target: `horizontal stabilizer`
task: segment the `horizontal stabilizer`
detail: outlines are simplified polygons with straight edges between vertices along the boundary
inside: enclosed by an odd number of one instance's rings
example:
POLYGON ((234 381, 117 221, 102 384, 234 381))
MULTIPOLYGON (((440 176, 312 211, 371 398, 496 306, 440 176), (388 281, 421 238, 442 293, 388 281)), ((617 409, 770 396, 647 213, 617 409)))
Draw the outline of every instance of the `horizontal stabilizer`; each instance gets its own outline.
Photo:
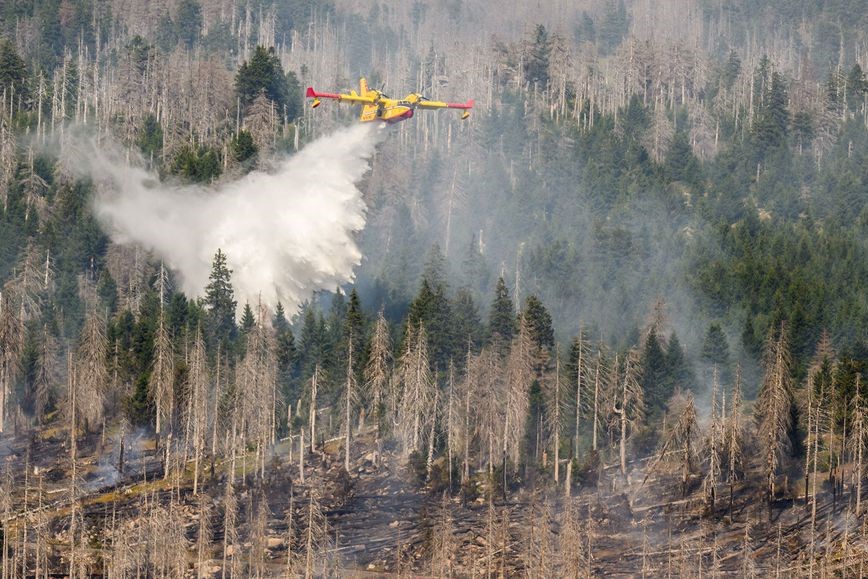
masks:
POLYGON ((342 97, 342 95, 335 93, 322 93, 315 91, 313 87, 308 87, 306 91, 306 98, 325 98, 336 99, 340 100, 342 97))
POLYGON ((447 108, 464 109, 471 109, 474 105, 474 100, 470 99, 465 103, 447 103, 447 108))

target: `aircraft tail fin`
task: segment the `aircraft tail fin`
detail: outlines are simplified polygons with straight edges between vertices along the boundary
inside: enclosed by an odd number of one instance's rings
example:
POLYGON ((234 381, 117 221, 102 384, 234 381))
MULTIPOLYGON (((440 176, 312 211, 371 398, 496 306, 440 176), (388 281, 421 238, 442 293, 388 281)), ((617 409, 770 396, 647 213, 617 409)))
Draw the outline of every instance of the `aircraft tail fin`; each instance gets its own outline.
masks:
POLYGON ((366 96, 369 91, 368 85, 366 79, 364 78, 360 78, 359 84, 360 88, 360 95, 365 96, 366 96))

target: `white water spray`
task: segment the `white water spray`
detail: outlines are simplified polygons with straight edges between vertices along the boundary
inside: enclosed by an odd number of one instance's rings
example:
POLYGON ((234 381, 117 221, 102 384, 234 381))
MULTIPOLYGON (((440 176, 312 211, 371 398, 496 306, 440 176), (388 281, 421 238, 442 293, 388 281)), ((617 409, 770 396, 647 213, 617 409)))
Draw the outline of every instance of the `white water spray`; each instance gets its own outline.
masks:
POLYGON ((362 256, 353 236, 365 225, 365 205, 356 184, 367 170, 378 139, 370 125, 357 125, 322 137, 280 164, 274 172, 254 172, 239 180, 212 189, 161 184, 152 174, 98 153, 90 171, 97 180, 110 180, 114 186, 101 189, 95 200, 95 213, 116 243, 137 243, 160 256, 180 277, 183 290, 189 295, 201 295, 209 280, 212 259, 218 248, 226 254, 238 303, 262 301, 273 306, 280 300, 291 314, 318 289, 332 289, 351 280, 362 256))

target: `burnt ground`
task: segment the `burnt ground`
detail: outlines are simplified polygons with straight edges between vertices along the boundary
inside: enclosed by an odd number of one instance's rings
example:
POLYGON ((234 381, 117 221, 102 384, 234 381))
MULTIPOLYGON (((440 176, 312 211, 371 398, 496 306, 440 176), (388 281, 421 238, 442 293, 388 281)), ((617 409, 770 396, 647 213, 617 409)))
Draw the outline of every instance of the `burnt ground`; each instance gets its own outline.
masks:
MULTIPOLYGON (((715 508, 711 510, 697 474, 683 495, 680 477, 653 473, 643 485, 645 461, 632 463, 628 485, 615 467, 603 467, 596 488, 575 488, 568 500, 562 488, 549 487, 535 494, 523 489, 485 501, 484 481, 480 483, 480 496, 471 500, 458 493, 446 497, 420 483, 404 456, 391 449, 377 455, 371 433, 356 440, 349 477, 344 471, 342 450, 337 442, 326 443, 306 462, 305 485, 298 481, 297 454, 289 465, 285 441, 274 450, 262 481, 249 472, 245 481, 236 467, 242 549, 250 548, 244 529, 255 497, 265 496, 268 503, 268 567, 278 577, 286 557, 285 521, 292 494, 295 518, 302 526, 307 502, 312 493, 318 498, 330 526, 330 552, 338 557, 342 576, 395 576, 428 572, 433 524, 445 499, 450 514, 453 540, 451 563, 454 576, 519 575, 525 574, 522 552, 527 539, 529 514, 546 500, 556 520, 569 503, 591 521, 592 575, 640 577, 644 566, 646 576, 739 575, 754 568, 757 577, 783 572, 793 575, 820 573, 858 576, 866 549, 861 522, 848 514, 855 498, 850 488, 830 485, 823 474, 817 505, 813 566, 810 561, 811 502, 806 505, 801 487, 783 491, 769 509, 762 486, 747 481, 735 484, 730 511, 728 486, 718 484, 715 508), (493 533, 488 527, 491 507, 498 522, 506 521, 507 531, 492 542, 493 533)), ((120 470, 118 437, 91 435, 78 442, 79 503, 97 561, 105 552, 108 543, 98 538, 107 521, 140 518, 147 502, 172 503, 184 522, 191 573, 194 561, 198 518, 190 477, 163 479, 162 455, 148 436, 127 437, 124 466, 120 470)), ((12 504, 7 536, 21 537, 22 520, 33 521, 34 512, 44 512, 52 522, 52 571, 63 573, 70 507, 68 438, 46 431, 40 436, 13 436, 0 441, 0 457, 12 480, 12 504)), ((213 474, 206 460, 202 489, 215 500, 209 568, 219 576, 223 537, 220 512, 229 466, 219 461, 213 474)), ((24 548, 16 541, 10 551, 13 557, 24 548)), ((553 542, 558 540, 559 527, 552 525, 553 542)), ((745 478, 762 481, 757 472, 745 478)))

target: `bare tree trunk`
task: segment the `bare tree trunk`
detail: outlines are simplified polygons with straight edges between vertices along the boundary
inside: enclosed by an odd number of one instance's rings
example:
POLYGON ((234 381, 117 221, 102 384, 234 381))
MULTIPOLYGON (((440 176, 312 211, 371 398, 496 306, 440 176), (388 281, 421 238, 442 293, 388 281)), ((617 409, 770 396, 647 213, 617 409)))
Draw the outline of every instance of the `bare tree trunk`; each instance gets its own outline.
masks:
POLYGON ((309 415, 310 441, 310 448, 311 454, 315 452, 316 421, 317 407, 317 390, 319 374, 319 365, 316 365, 311 381, 311 397, 309 415))
POLYGON ((556 356, 555 383, 554 414, 553 434, 554 452, 554 475, 555 485, 559 485, 559 455, 560 439, 559 441, 561 416, 560 407, 560 376, 559 353, 557 351, 556 356))
POLYGON ((582 389, 582 380, 584 364, 583 356, 584 352, 583 330, 580 328, 578 340, 579 354, 577 365, 576 394, 575 417, 575 427, 573 449, 573 455, 577 456, 579 446, 581 411, 582 389))
POLYGON ((592 450, 596 452, 598 449, 597 439, 598 429, 598 417, 600 386, 600 371, 601 355, 598 351, 597 362, 595 372, 594 400, 593 407, 592 438, 592 450))
POLYGON ((305 484, 304 461, 304 456, 306 448, 305 445, 305 432, 303 428, 300 431, 299 460, 299 474, 300 484, 305 484))
POLYGON ((344 468, 348 474, 350 470, 350 451, 352 426, 351 415, 355 392, 355 382, 353 364, 353 337, 351 332, 348 342, 348 351, 345 399, 345 447, 344 468))

